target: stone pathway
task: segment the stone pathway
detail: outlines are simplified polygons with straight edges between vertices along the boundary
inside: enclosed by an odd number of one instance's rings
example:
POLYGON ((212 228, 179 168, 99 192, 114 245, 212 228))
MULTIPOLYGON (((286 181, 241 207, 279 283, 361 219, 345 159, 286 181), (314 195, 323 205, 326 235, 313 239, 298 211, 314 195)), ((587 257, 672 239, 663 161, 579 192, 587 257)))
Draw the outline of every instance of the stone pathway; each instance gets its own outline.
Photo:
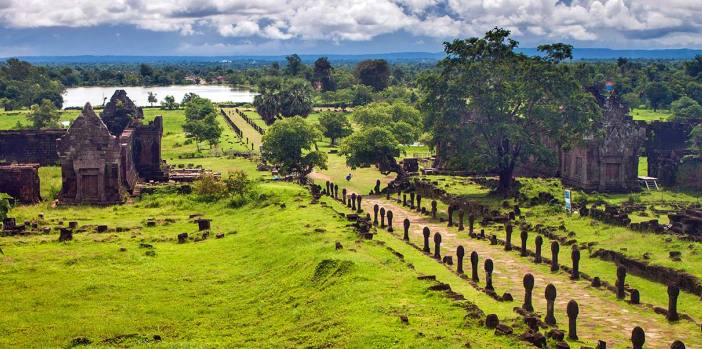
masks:
MULTIPOLYGON (((410 240, 421 246, 423 239, 422 230, 425 226, 431 229, 430 247, 434 249, 433 236, 435 232, 440 232, 442 237, 441 249, 442 255, 451 255, 456 263, 455 251, 459 244, 465 248, 464 269, 470 274, 470 253, 475 250, 479 255, 479 272, 481 285, 484 285, 485 273, 483 267, 484 262, 488 257, 494 261, 493 283, 498 294, 509 292, 514 298, 513 306, 519 306, 523 303, 524 291, 522 280, 525 274, 530 273, 534 276, 533 304, 535 309, 543 318, 545 314, 546 302, 544 295, 546 285, 551 282, 557 289, 557 294, 555 315, 560 329, 567 330, 568 319, 566 313, 567 301, 574 300, 578 302, 580 310, 578 318, 578 334, 583 344, 595 347, 598 340, 605 340, 610 348, 630 347, 630 337, 632 329, 636 326, 642 327, 646 334, 646 348, 668 348, 674 340, 681 339, 688 348, 702 348, 702 335, 699 328, 688 322, 684 321, 674 324, 668 323, 663 316, 616 299, 613 293, 591 288, 587 281, 571 281, 566 273, 552 273, 542 268, 538 268, 528 259, 506 251, 502 245, 493 246, 486 240, 471 239, 468 235, 468 230, 459 233, 456 227, 447 228, 447 223, 435 221, 395 202, 387 202, 384 198, 363 196, 363 209, 372 215, 374 204, 393 210, 393 219, 394 235, 401 240, 403 232, 403 222, 406 217, 410 220, 410 240)), ((548 256, 550 252, 549 244, 545 241, 544 255, 548 256)), ((513 244, 519 245, 519 231, 513 237, 513 244)))

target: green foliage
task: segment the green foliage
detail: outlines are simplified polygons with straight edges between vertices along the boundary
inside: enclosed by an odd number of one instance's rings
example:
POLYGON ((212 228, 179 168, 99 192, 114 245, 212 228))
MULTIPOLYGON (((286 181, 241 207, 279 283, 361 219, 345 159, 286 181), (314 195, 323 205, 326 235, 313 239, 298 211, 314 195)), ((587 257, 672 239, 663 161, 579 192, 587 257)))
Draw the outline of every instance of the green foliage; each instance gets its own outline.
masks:
POLYGON ((327 57, 320 57, 314 62, 314 66, 313 79, 321 84, 322 91, 335 91, 337 87, 336 83, 332 74, 333 68, 327 57))
POLYGON ((199 150, 199 142, 207 141, 212 146, 218 144, 222 131, 222 127, 217 121, 216 109, 213 103, 208 99, 197 96, 193 96, 185 105, 185 111, 186 121, 183 127, 187 137, 194 140, 199 150))
POLYGON ((673 98, 671 90, 666 84, 659 82, 654 82, 645 87, 644 93, 654 111, 660 108, 664 108, 670 105, 673 98))
POLYGON ((304 72, 305 67, 300 57, 296 53, 286 57, 287 63, 285 74, 291 76, 297 76, 304 72))
POLYGON ((693 151, 693 156, 702 159, 702 122, 693 128, 690 134, 690 150, 693 151))
POLYGON ((421 113, 414 107, 406 103, 397 101, 393 103, 379 102, 373 103, 362 107, 356 108, 352 114, 352 117, 355 122, 363 127, 387 127, 395 136, 396 140, 405 145, 411 144, 417 141, 421 134, 422 120, 421 113))
POLYGON ((0 96, 2 107, 7 110, 17 109, 23 107, 29 107, 36 104, 41 104, 43 100, 49 100, 55 107, 60 108, 63 103, 63 99, 62 95, 65 89, 59 80, 53 80, 46 72, 46 68, 34 66, 27 62, 19 60, 15 58, 11 58, 0 65, 0 96))
POLYGON ((155 93, 151 92, 148 92, 148 102, 149 102, 151 106, 158 101, 155 93))
POLYGON ((237 169, 229 173, 228 177, 224 180, 228 193, 241 197, 244 197, 247 193, 251 191, 252 182, 251 181, 246 173, 246 172, 237 169))
POLYGON ((347 165, 353 168, 358 167, 366 167, 374 165, 383 173, 394 172, 401 173, 401 169, 394 158, 401 156, 401 145, 387 128, 372 126, 355 132, 343 141, 341 148, 341 154, 345 156, 347 165))
POLYGON ((369 104, 373 101, 373 91, 371 87, 364 85, 355 85, 352 89, 352 98, 351 102, 353 106, 361 106, 369 104))
POLYGON ((691 98, 686 96, 685 95, 671 104, 671 109, 673 113, 674 119, 679 120, 702 120, 702 107, 698 102, 691 98))
POLYGON ((213 174, 207 173, 202 175, 199 179, 194 182, 193 186, 194 192, 201 200, 208 201, 216 201, 223 198, 227 196, 228 192, 227 185, 213 174))
POLYGON ((179 104, 175 102, 175 98, 171 95, 167 95, 161 103, 161 109, 166 110, 175 110, 179 108, 179 104))
POLYGON ((319 117, 319 127, 323 135, 330 138, 332 147, 336 144, 336 140, 347 136, 352 133, 352 127, 345 113, 331 112, 324 112, 319 117))
POLYGON ((268 129, 263 137, 262 151, 262 155, 265 161, 277 167, 280 174, 294 176, 301 180, 316 167, 326 169, 326 162, 327 158, 326 154, 318 150, 316 145, 316 141, 320 136, 319 130, 317 130, 300 117, 294 117, 281 120, 275 123, 268 129))
POLYGON ((259 94, 254 99, 254 105, 257 111, 267 125, 271 125, 279 114, 285 117, 300 116, 307 117, 312 111, 312 91, 308 81, 300 79, 290 79, 286 80, 276 77, 269 77, 261 80, 258 86, 259 94))
POLYGON ((39 105, 32 105, 30 113, 27 114, 27 117, 32 124, 33 129, 52 128, 58 127, 58 122, 60 118, 61 114, 50 100, 44 98, 39 105))
POLYGON ((7 215, 10 210, 10 205, 8 200, 9 196, 3 193, 0 193, 0 220, 7 218, 7 215))
POLYGON ((227 198, 234 200, 234 206, 240 207, 247 203, 253 190, 253 183, 245 172, 237 169, 229 173, 228 177, 223 180, 219 179, 213 173, 206 173, 194 183, 194 192, 200 200, 212 202, 227 198))
POLYGON ((371 87, 376 91, 381 91, 388 87, 390 76, 390 66, 386 60, 378 59, 380 60, 366 60, 359 62, 356 68, 356 74, 359 81, 363 84, 371 87))

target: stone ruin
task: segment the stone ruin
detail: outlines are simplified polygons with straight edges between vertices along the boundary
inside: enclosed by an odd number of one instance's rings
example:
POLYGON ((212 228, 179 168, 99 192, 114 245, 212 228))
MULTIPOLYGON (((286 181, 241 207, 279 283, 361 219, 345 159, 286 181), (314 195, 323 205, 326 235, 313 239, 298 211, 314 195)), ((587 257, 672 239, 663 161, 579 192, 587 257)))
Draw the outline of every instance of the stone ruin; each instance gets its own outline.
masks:
POLYGON ((699 174, 702 170, 702 160, 686 156, 691 154, 688 142, 689 136, 696 122, 656 121, 647 126, 646 154, 648 163, 648 176, 657 178, 659 184, 666 186, 680 186, 692 189, 702 189, 702 178, 699 174))
POLYGON ((56 145, 56 140, 65 134, 66 129, 44 129, 42 130, 4 130, 0 131, 0 159, 9 162, 30 164, 35 163, 43 166, 48 165, 55 165, 59 162, 56 145))
POLYGON ((638 179, 638 161, 639 149, 644 145, 645 137, 645 128, 638 122, 633 121, 628 114, 628 109, 615 94, 607 98, 598 98, 604 112, 602 122, 595 128, 603 130, 602 135, 593 135, 587 138, 571 149, 562 151, 560 155, 560 174, 564 184, 570 186, 588 191, 611 192, 626 192, 640 190, 638 179))
POLYGON ((168 178, 161 156, 161 140, 163 128, 161 115, 147 125, 142 125, 143 112, 128 98, 124 90, 117 90, 99 118, 88 103, 63 137, 58 140, 58 151, 62 172, 62 187, 59 197, 59 204, 114 204, 123 203, 128 195, 134 193, 137 183, 141 180, 163 180, 168 178))
POLYGON ((22 203, 32 204, 41 201, 40 192, 40 182, 38 172, 39 164, 12 164, 0 163, 0 192, 6 193, 22 203))

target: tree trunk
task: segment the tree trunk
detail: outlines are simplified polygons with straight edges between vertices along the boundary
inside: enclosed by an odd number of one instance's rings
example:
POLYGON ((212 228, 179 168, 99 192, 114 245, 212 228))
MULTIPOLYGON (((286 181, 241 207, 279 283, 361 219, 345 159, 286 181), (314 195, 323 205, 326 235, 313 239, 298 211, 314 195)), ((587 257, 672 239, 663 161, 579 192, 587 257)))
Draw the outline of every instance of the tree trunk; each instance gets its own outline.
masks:
POLYGON ((333 137, 331 137, 331 144, 329 145, 334 146, 336 145, 336 139, 333 137))
POLYGON ((499 169, 499 182, 497 192, 501 193, 507 196, 511 194, 513 189, 513 180, 514 166, 508 166, 499 169))

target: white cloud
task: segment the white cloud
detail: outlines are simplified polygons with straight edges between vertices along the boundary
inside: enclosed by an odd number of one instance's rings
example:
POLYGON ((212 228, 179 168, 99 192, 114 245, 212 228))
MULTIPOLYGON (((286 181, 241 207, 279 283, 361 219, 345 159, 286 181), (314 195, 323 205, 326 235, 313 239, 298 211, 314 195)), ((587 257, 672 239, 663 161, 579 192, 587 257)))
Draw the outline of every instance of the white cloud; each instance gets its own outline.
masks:
POLYGON ((0 0, 0 26, 12 28, 26 28, 59 26, 76 27, 122 24, 153 31, 170 31, 188 35, 196 34, 199 28, 210 28, 221 37, 258 38, 283 41, 293 39, 307 40, 360 41, 370 40, 380 35, 403 31, 419 36, 441 38, 464 37, 478 35, 496 26, 511 28, 515 35, 529 38, 544 37, 550 40, 600 41, 612 44, 632 42, 698 43, 702 32, 702 0, 666 0, 663 7, 660 0, 573 0, 566 2, 555 0, 257 0, 203 0, 195 2, 187 0, 112 0, 108 2, 93 0, 0 0))

